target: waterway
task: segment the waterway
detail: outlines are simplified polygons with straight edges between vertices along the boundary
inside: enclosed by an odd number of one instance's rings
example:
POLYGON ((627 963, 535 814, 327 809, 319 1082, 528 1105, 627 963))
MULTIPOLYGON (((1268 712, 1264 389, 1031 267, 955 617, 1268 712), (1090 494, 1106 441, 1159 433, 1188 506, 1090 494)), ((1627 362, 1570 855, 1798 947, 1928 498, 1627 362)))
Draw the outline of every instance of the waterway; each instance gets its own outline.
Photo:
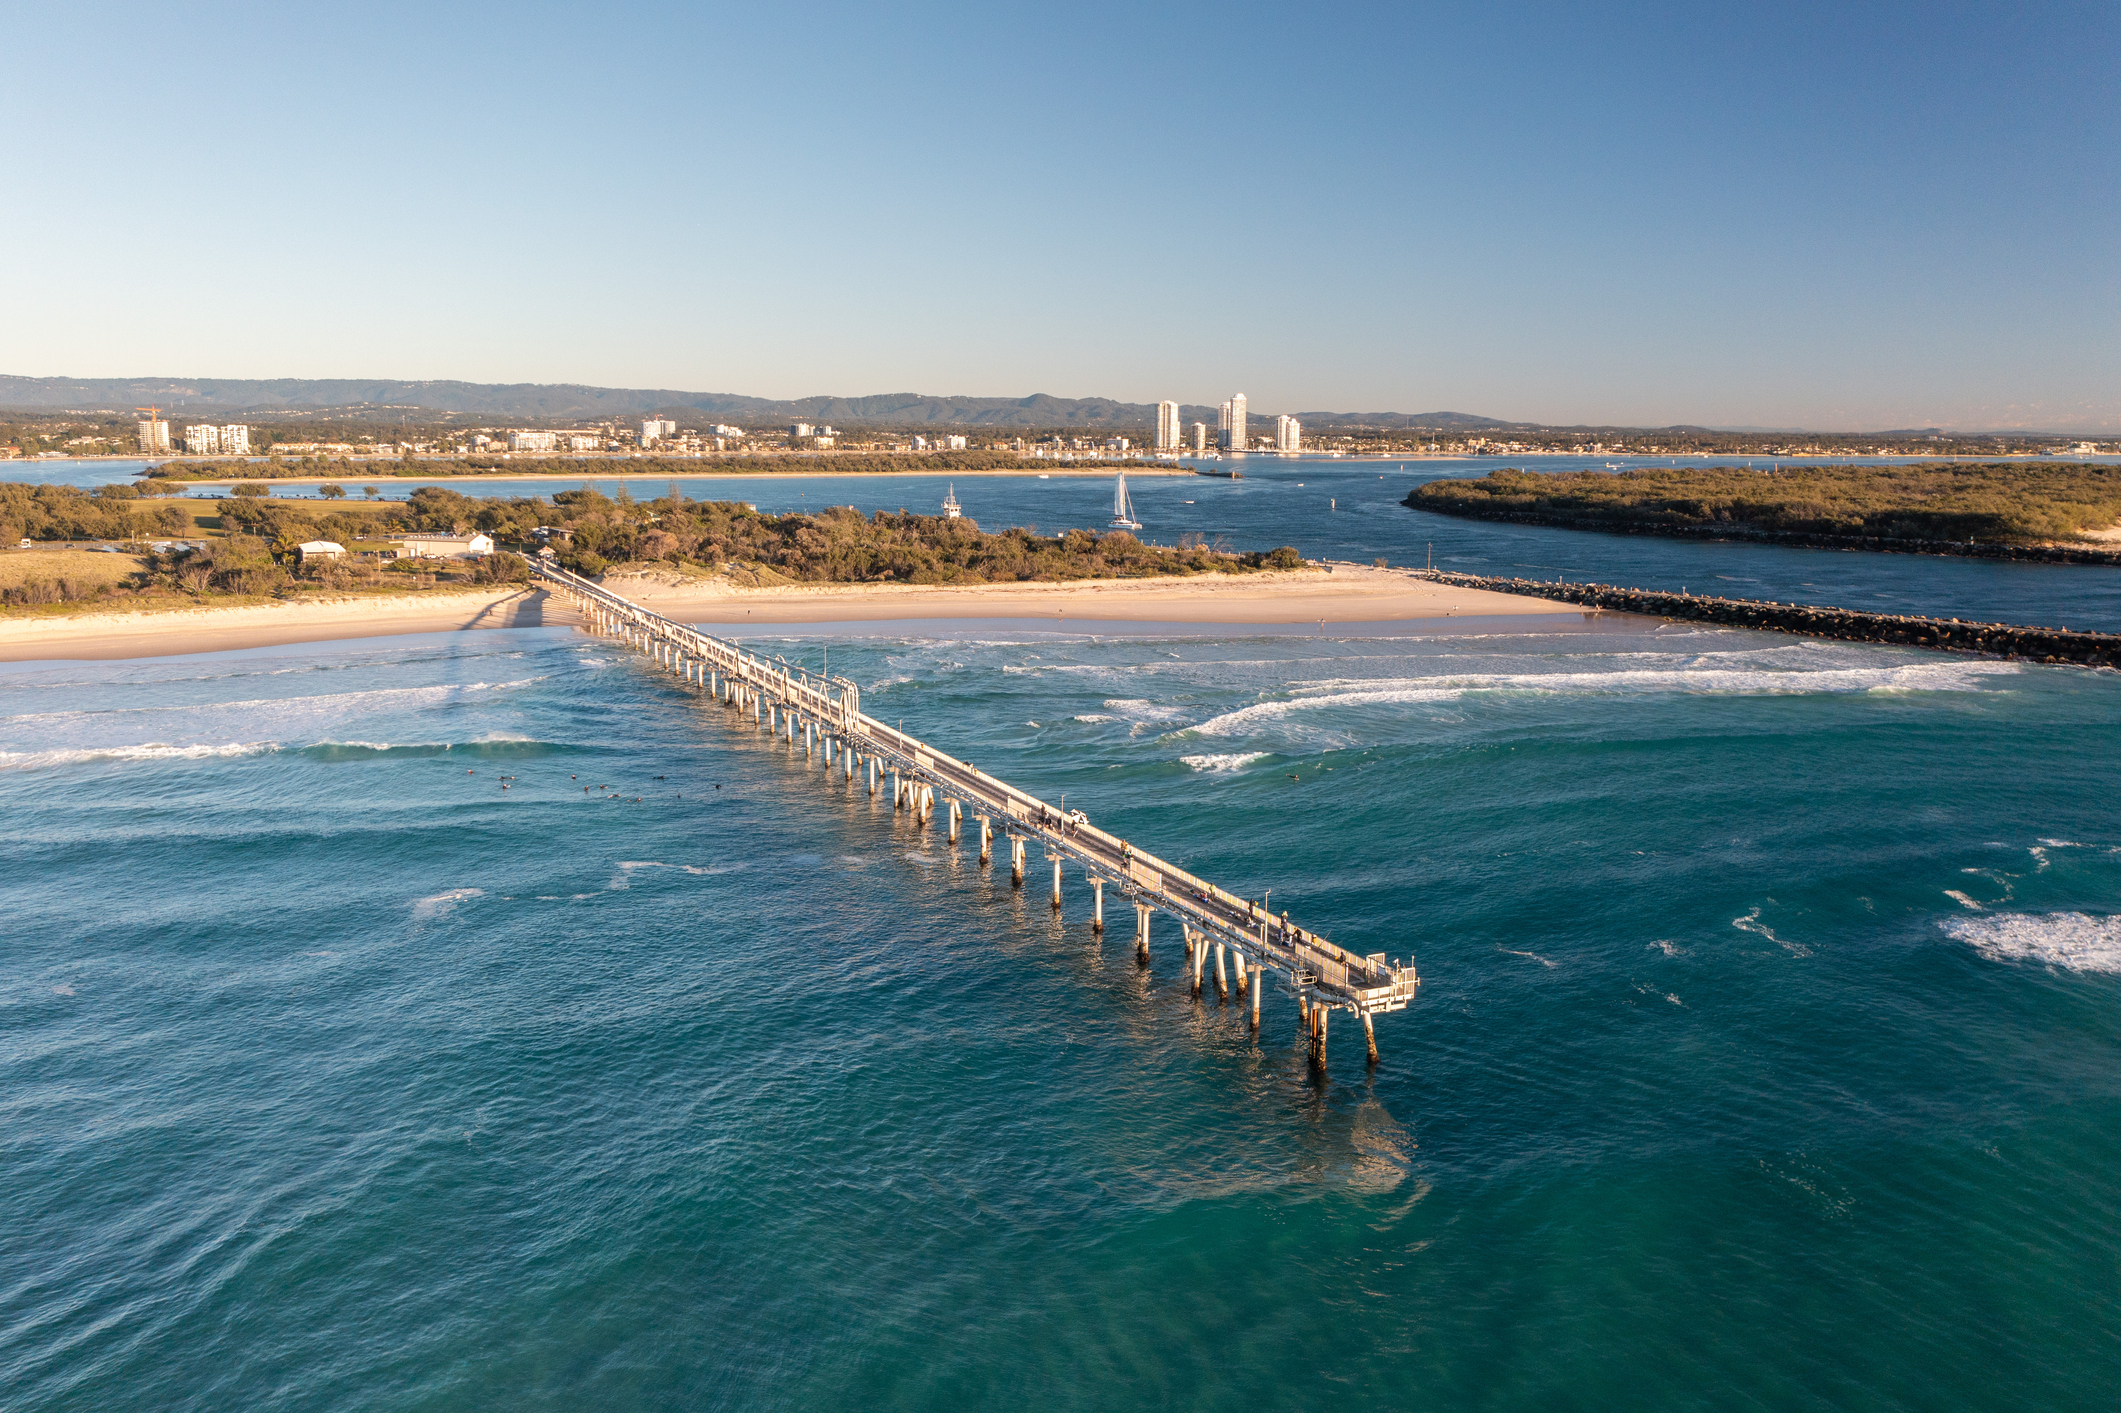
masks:
MULTIPOLYGON (((1381 461, 1307 457, 1249 457, 1204 465, 1242 470, 1245 478, 1137 476, 1128 481, 1148 539, 1169 544, 1188 532, 1247 551, 1291 543, 1309 557, 1443 567, 1468 573, 1599 581, 1627 586, 2042 626, 2121 631, 2121 571, 2109 566, 2057 565, 1793 548, 1738 542, 1699 542, 1470 521, 1414 510, 1400 504, 1412 488, 1427 481, 1527 463, 1542 469, 1596 469, 1605 459, 1564 457, 1381 461)), ((840 505, 934 513, 952 485, 967 514, 988 528, 1032 524, 1047 532, 1078 526, 1102 530, 1110 516, 1111 482, 1098 477, 692 477, 623 483, 630 494, 645 499, 675 488, 690 498, 745 501, 770 514, 840 505)), ((6 473, 87 485, 132 480, 144 462, 52 462, 9 466, 6 473)), ((615 495, 620 480, 514 480, 496 477, 444 483, 469 496, 544 496, 585 485, 615 495)), ((424 482, 383 479, 372 482, 385 497, 402 499, 424 482)), ((313 497, 315 487, 282 487, 280 493, 313 497)))
MULTIPOLYGON (((1343 1023, 1323 1078, 1304 1066, 1290 1000, 1270 994, 1256 1038, 1234 1008, 1189 999, 1168 924, 1143 972, 1123 932, 1098 940, 1074 878, 1063 914, 815 770, 610 644, 554 629, 443 635, 138 661, 0 666, 1 1401, 11 1410, 1452 1408, 2106 1409, 2121 1378, 2121 751, 2121 676, 1675 625, 1547 635, 1058 637, 997 627, 876 626, 763 636, 758 645, 856 677, 868 708, 1360 950, 1413 958, 1425 984, 1412 1009, 1382 1021, 1375 1073, 1343 1023)), ((1193 498, 1204 528, 1347 525, 1339 543, 1401 557, 1432 534, 1468 559, 1548 540, 1430 520, 1410 536, 1393 482, 1324 510, 1305 477, 1252 470, 1241 485, 1144 481, 1153 524, 1193 498)), ((1086 522, 1070 487, 980 481, 958 489, 981 517, 1086 522)), ((1992 567, 1871 559, 1903 578, 1992 567)), ((1630 554, 1715 552, 1616 540, 1630 554)))

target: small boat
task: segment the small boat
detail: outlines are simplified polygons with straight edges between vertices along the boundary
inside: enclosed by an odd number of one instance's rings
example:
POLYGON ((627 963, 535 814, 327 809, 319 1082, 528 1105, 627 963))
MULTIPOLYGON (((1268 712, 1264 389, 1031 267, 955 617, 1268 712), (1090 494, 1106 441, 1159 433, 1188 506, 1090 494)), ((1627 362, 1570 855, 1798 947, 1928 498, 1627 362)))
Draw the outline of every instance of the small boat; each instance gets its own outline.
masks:
POLYGON ((1117 473, 1115 486, 1114 513, 1109 523, 1114 529, 1137 530, 1144 527, 1135 516, 1127 488, 1123 469, 1117 473))
POLYGON ((946 492, 946 496, 942 502, 942 507, 945 517, 951 519, 961 518, 962 507, 954 495, 954 483, 946 492))

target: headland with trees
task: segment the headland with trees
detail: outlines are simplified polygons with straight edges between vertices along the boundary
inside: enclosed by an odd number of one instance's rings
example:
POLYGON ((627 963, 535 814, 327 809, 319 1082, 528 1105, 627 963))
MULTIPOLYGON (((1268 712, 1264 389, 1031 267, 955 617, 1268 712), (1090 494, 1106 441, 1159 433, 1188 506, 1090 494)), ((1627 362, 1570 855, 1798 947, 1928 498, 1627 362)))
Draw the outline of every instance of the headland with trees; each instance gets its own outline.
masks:
POLYGON ((1481 477, 1430 481, 1411 492, 1403 503, 1415 509, 1463 517, 1616 532, 1760 539, 1791 543, 2011 557, 2121 562, 2121 466, 2098 463, 1929 463, 1894 465, 1787 465, 1769 469, 1722 467, 1637 468, 1619 472, 1535 472, 1505 468, 1481 477))

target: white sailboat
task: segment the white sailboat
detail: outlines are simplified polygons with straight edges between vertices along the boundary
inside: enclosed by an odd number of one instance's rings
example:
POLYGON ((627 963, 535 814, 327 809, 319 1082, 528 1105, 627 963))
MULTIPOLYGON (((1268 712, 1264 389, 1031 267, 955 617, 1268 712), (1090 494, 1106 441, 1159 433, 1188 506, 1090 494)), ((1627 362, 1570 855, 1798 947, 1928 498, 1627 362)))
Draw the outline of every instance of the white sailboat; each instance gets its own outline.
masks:
POLYGON ((1117 473, 1113 517, 1109 523, 1112 528, 1134 530, 1142 529, 1142 523, 1136 520, 1123 470, 1117 473))
POLYGON ((962 507, 954 495, 954 483, 946 491, 946 496, 942 502, 942 507, 945 517, 951 519, 961 518, 962 507))

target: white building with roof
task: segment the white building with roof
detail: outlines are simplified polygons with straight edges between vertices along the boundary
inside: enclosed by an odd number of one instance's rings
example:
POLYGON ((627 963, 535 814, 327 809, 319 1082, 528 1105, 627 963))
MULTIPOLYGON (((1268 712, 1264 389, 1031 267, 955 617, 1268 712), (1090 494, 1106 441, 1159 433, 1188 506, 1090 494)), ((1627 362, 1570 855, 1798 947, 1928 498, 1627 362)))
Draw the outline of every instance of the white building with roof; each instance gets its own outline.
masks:
POLYGON ((478 532, 463 535, 437 532, 415 532, 404 535, 401 540, 403 556, 457 559, 482 557, 493 553, 496 546, 489 535, 478 532))

